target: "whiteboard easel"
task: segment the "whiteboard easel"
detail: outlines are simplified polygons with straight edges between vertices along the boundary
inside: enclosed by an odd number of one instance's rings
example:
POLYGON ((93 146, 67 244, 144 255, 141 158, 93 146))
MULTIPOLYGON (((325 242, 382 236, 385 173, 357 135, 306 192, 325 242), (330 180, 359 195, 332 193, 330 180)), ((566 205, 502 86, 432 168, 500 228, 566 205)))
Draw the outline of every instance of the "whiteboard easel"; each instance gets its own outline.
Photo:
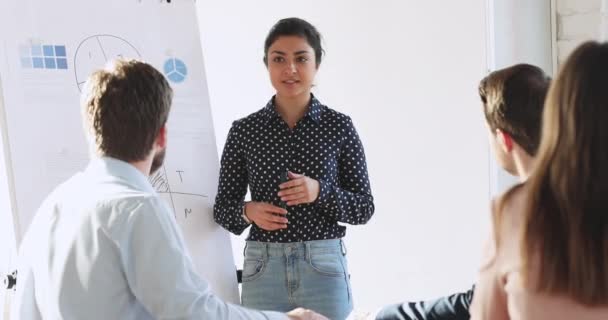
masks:
POLYGON ((165 74, 174 90, 174 100, 168 123, 169 145, 164 167, 150 180, 157 191, 173 210, 199 274, 210 283, 215 294, 228 302, 239 303, 235 266, 228 233, 213 221, 212 210, 218 181, 219 165, 194 0, 175 0, 170 2, 137 0, 24 0, 20 1, 1 1, 0 6, 0 28, 11 31, 0 34, 0 78, 4 86, 0 89, 0 108, 3 152, 6 178, 6 200, 1 206, 10 206, 8 217, 2 216, 3 225, 11 225, 13 247, 17 248, 39 204, 54 187, 85 167, 89 159, 81 122, 79 97, 82 84, 93 70, 100 68, 109 60, 117 57, 136 58, 146 61, 165 74), (12 224, 4 224, 5 219, 10 219, 12 224))

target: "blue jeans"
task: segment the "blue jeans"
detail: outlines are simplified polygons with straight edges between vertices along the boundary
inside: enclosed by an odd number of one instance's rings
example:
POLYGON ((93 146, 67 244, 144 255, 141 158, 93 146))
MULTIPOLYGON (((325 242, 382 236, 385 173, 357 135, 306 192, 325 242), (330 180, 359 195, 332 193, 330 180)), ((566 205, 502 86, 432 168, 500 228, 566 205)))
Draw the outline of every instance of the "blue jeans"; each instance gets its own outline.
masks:
POLYGON ((263 310, 288 311, 297 307, 301 307, 314 310, 333 320, 343 320, 352 312, 353 304, 345 248, 341 240, 318 240, 312 241, 289 243, 268 243, 248 241, 245 248, 245 255, 242 282, 242 304, 246 307, 263 310))

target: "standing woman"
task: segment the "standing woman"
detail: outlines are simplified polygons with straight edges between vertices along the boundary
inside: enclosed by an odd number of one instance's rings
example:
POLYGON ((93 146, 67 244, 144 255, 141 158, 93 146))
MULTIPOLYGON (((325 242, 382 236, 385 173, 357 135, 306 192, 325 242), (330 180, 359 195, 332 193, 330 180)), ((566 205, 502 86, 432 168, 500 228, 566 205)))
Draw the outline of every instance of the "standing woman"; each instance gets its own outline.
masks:
POLYGON ((364 224, 372 217, 374 208, 363 147, 350 117, 325 106, 310 92, 322 58, 321 36, 314 26, 300 18, 286 18, 274 24, 266 39, 263 59, 276 93, 264 108, 242 119, 235 121, 230 129, 222 156, 219 186, 214 209, 214 219, 230 232, 238 235, 251 225, 247 240, 243 270, 242 304, 252 308, 288 311, 297 306, 312 309, 332 319, 345 319, 353 307, 345 247, 342 241, 346 227, 337 223, 364 224), (244 202, 248 186, 250 190, 252 202, 244 202))

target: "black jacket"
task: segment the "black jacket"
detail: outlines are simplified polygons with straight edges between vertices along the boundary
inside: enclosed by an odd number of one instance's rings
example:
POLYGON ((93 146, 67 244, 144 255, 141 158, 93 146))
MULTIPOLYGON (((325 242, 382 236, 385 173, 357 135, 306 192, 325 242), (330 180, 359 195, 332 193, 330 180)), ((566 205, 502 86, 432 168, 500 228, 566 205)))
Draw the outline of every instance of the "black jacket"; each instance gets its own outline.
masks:
POLYGON ((375 320, 466 320, 470 319, 469 308, 473 298, 474 286, 470 290, 461 293, 457 293, 449 296, 429 301, 409 302, 387 306, 382 309, 377 316, 375 320))

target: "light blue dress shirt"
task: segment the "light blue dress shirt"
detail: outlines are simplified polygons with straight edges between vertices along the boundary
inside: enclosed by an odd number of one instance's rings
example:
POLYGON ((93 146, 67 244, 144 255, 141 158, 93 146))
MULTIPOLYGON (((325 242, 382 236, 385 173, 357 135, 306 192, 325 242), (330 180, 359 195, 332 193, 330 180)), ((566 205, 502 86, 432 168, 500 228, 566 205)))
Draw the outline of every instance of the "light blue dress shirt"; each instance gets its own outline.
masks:
POLYGON ((24 238, 20 250, 17 290, 11 313, 12 319, 263 319, 287 319, 286 315, 280 313, 254 311, 224 302, 212 293, 208 284, 197 275, 180 231, 171 212, 143 174, 130 164, 110 157, 93 160, 85 171, 76 175, 58 187, 42 204, 24 238))

